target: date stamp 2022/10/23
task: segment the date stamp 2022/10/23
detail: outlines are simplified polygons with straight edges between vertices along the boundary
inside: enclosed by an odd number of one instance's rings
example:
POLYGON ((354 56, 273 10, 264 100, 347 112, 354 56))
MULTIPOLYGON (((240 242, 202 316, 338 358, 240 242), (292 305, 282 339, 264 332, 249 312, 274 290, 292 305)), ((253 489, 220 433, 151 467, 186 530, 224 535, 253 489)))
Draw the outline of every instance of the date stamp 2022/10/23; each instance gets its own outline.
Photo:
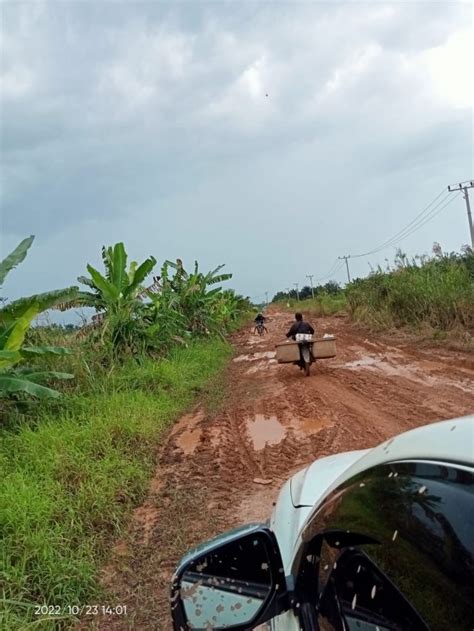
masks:
POLYGON ((113 615, 122 616, 127 616, 127 605, 115 604, 117 605, 99 605, 95 604, 91 605, 68 605, 64 606, 60 605, 50 605, 44 604, 42 605, 35 605, 34 612, 36 616, 45 616, 49 617, 64 616, 109 616, 113 615))

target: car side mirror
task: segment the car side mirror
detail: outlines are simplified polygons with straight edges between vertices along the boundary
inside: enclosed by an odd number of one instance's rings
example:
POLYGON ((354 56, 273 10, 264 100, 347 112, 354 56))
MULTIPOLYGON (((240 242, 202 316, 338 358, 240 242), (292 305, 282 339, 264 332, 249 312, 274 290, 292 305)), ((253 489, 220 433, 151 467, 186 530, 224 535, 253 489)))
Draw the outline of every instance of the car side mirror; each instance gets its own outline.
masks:
POLYGON ((179 631, 191 630, 202 631, 229 629, 233 631, 248 631, 288 609, 287 589, 281 556, 275 536, 271 530, 262 525, 252 525, 229 532, 200 546, 182 559, 173 578, 171 594, 171 606, 174 630, 179 631))

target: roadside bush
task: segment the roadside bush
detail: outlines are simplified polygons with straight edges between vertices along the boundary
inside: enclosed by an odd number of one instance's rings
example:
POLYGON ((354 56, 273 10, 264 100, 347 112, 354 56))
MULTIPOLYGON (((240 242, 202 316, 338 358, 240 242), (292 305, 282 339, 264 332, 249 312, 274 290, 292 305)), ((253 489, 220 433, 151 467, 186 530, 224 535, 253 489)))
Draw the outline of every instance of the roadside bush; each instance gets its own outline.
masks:
POLYGON ((394 269, 384 272, 380 268, 365 279, 358 279, 349 284, 346 291, 351 317, 361 322, 383 328, 391 326, 396 327, 425 324, 435 329, 444 330, 460 327, 469 330, 474 329, 474 253, 468 250, 462 254, 443 254, 436 248, 436 254, 430 258, 420 258, 409 261, 400 252, 397 256, 394 269))

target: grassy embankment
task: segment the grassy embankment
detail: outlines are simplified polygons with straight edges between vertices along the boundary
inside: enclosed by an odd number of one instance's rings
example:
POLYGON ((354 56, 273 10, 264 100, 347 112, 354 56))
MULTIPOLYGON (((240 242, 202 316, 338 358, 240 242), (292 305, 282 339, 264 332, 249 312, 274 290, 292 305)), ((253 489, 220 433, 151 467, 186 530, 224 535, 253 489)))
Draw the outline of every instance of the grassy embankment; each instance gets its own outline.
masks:
POLYGON ((397 257, 394 267, 385 271, 379 269, 366 278, 354 280, 338 293, 332 294, 320 293, 315 299, 278 301, 283 308, 301 311, 309 317, 328 316, 347 311, 351 319, 373 330, 405 329, 420 336, 442 341, 458 342, 464 347, 474 346, 474 254, 469 251, 463 254, 437 255, 430 258, 419 258, 408 261, 402 254, 397 257))
POLYGON ((406 327, 419 334, 441 340, 457 339, 469 345, 472 344, 474 329, 474 254, 469 252, 463 255, 439 255, 429 259, 408 261, 404 258, 398 258, 396 269, 384 273, 380 270, 367 278, 354 280, 346 289, 346 293, 350 316, 355 320, 376 329, 382 330, 406 327))
POLYGON ((175 347, 167 357, 156 361, 146 357, 139 363, 131 361, 109 370, 90 366, 81 352, 66 360, 76 365, 68 367, 77 377, 69 386, 68 396, 57 404, 38 404, 34 414, 11 418, 0 432, 0 526, 2 537, 0 628, 10 630, 27 628, 36 621, 33 628, 52 629, 68 626, 74 621, 65 608, 71 605, 84 605, 100 598, 97 573, 114 539, 122 533, 132 509, 143 499, 153 467, 156 450, 163 432, 197 398, 218 398, 222 389, 222 370, 231 354, 231 346, 217 337, 209 340, 192 342, 188 347, 175 347), (35 614, 35 605, 56 605, 61 613, 48 620, 35 614))
POLYGON ((317 296, 313 299, 312 298, 301 300, 290 299, 286 301, 279 301, 278 304, 287 309, 293 312, 300 311, 309 318, 314 317, 319 317, 330 316, 340 312, 344 312, 347 308, 347 302, 344 291, 342 290, 337 295, 324 294, 317 296))

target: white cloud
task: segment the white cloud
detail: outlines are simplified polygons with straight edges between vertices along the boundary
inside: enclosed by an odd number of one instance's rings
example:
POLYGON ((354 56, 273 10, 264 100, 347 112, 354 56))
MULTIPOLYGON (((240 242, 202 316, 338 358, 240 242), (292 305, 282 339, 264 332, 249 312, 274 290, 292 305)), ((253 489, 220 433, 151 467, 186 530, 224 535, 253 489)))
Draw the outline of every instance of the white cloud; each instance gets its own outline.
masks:
POLYGON ((427 72, 432 84, 433 92, 440 101, 454 108, 472 108, 474 104, 473 98, 474 80, 474 34, 472 29, 464 29, 453 33, 443 45, 431 48, 421 53, 419 60, 424 72, 427 72))
POLYGON ((333 71, 332 75, 325 85, 324 90, 328 95, 332 95, 359 81, 361 76, 369 69, 373 62, 380 58, 383 49, 378 44, 370 43, 359 51, 354 51, 349 60, 343 65, 337 68, 333 71))
POLYGON ((33 77, 31 72, 26 68, 20 66, 16 66, 0 74, 0 92, 4 100, 14 100, 22 97, 26 97, 33 90, 33 77))

